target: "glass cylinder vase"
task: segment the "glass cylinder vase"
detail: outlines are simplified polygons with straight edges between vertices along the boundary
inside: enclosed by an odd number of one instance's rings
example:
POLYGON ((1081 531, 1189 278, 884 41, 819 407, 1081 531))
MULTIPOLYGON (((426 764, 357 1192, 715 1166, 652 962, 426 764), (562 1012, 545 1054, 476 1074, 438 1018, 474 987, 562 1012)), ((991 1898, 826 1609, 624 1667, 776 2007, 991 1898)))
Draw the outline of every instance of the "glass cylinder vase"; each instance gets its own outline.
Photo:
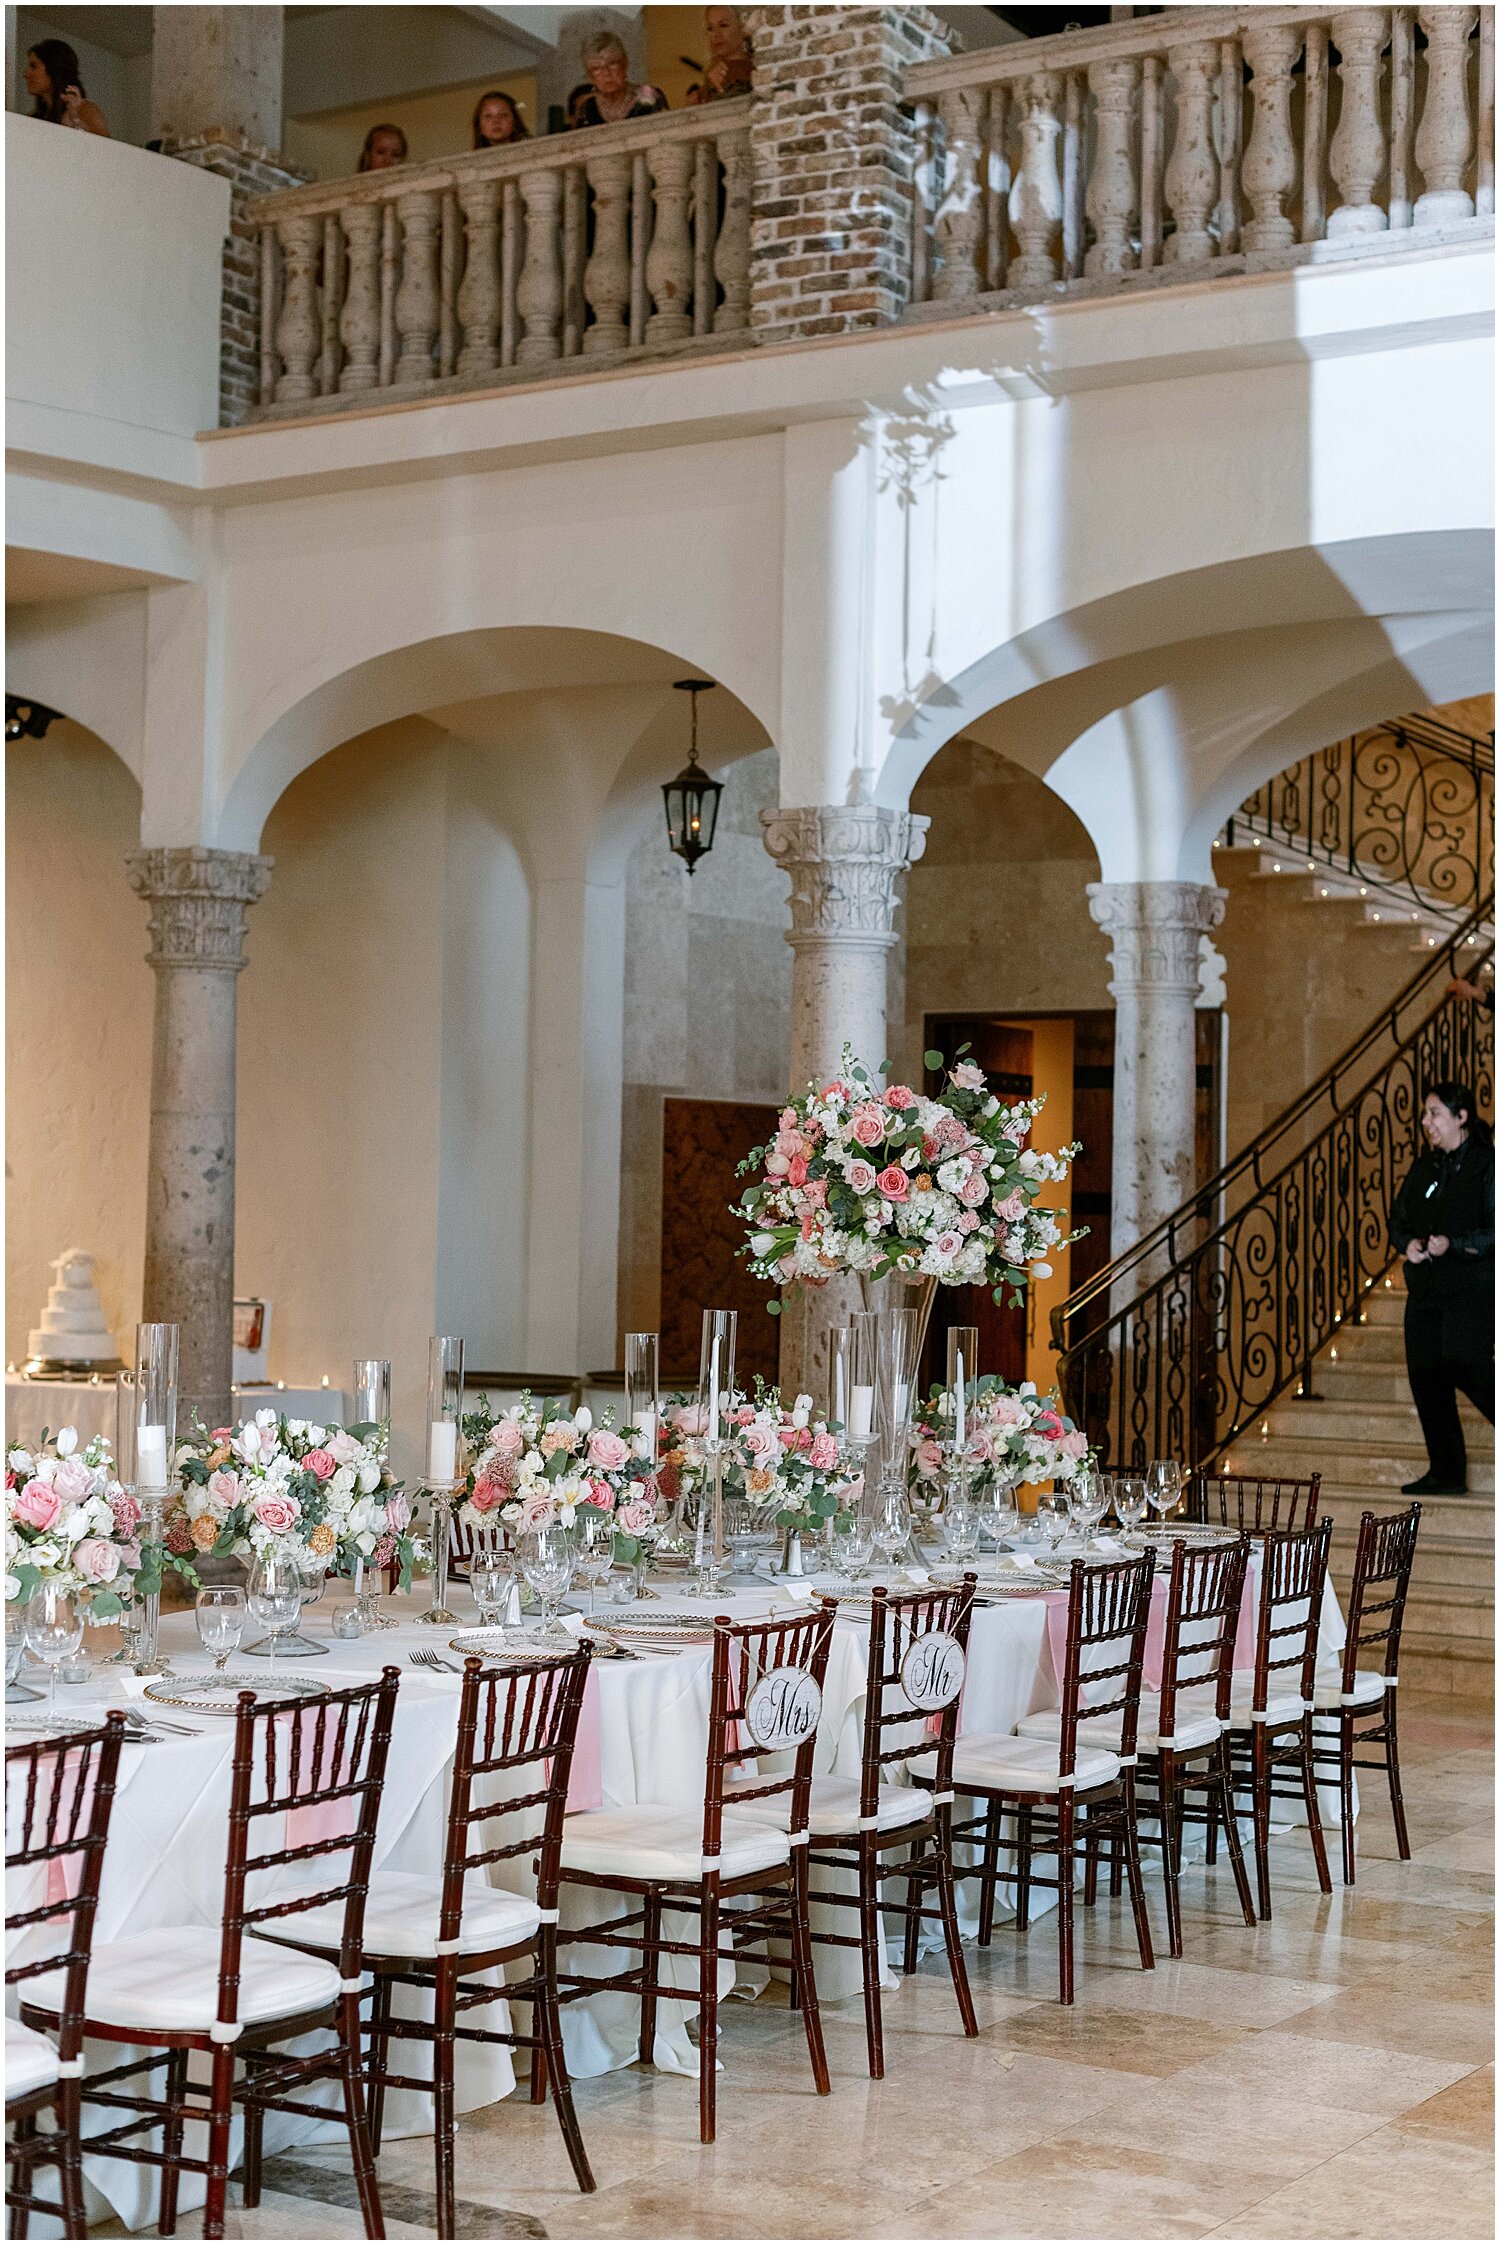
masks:
POLYGON ((456 1618, 447 1607, 452 1508, 463 1482, 462 1417, 464 1374, 464 1341, 458 1336, 433 1336, 429 1342, 426 1429, 426 1471, 424 1480, 431 1497, 430 1527, 432 1568, 432 1598, 423 1620, 432 1625, 453 1627, 456 1618))
MULTIPOLYGON (((143 1554, 159 1581, 164 1538, 165 1510, 172 1484, 177 1435, 179 1328, 176 1324, 144 1323, 137 1326, 135 1364, 130 1393, 128 1424, 136 1500, 141 1508, 140 1537, 143 1554)), ((167 1665, 159 1651, 160 1587, 141 1597, 136 1632, 134 1668, 138 1675, 155 1676, 165 1672, 167 1665)))

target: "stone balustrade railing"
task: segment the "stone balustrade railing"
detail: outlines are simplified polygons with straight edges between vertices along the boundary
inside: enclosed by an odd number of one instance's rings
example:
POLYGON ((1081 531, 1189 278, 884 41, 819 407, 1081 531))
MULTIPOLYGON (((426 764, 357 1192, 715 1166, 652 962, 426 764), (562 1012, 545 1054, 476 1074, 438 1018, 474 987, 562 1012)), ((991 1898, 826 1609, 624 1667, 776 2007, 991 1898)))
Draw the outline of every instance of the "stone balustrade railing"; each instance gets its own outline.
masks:
POLYGON ((920 64, 906 72, 905 90, 917 105, 920 149, 914 207, 912 309, 933 317, 975 298, 986 306, 1149 281, 1178 281, 1395 247, 1393 233, 1418 242, 1494 227, 1494 8, 1450 5, 1418 8, 1173 7, 1148 18, 920 64))
POLYGON ((749 323, 750 217, 749 100, 741 100, 280 192, 249 205, 262 242, 260 417, 319 407, 431 395, 494 384, 509 369, 540 371, 574 359, 605 366, 739 335, 749 323))

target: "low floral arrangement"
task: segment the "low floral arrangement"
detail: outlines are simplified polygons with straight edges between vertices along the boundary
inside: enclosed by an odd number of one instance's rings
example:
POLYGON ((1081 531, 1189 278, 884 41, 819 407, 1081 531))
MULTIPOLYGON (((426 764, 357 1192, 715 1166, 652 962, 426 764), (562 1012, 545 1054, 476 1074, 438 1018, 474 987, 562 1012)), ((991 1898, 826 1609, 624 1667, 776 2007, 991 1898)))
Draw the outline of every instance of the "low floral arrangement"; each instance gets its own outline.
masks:
POLYGON ((336 1573, 351 1573, 356 1562, 398 1569, 401 1588, 409 1587, 414 1562, 423 1555, 420 1540, 412 1531, 410 1502, 387 1468, 388 1429, 377 1425, 325 1426, 263 1409, 237 1427, 197 1432, 176 1454, 182 1493, 167 1520, 167 1550, 249 1558, 280 1544, 336 1573))
MULTIPOLYGON (((862 1466, 839 1425, 814 1411, 811 1396, 800 1394, 788 1409, 776 1389, 757 1381, 756 1400, 735 1405, 724 1433, 724 1499, 742 1499, 773 1517, 778 1526, 808 1531, 857 1508, 862 1487, 862 1466)), ((695 1399, 679 1399, 665 1409, 669 1442, 661 1477, 686 1496, 698 1495, 707 1487, 710 1468, 703 1441, 703 1412, 695 1399)))
MULTIPOLYGON (((970 1492, 978 1498, 994 1487, 1071 1480, 1088 1461, 1088 1435, 1063 1413, 1056 1391, 1043 1396, 1031 1381, 1014 1390, 992 1374, 975 1380, 966 1407, 964 1454, 968 1464, 970 1492)), ((952 1394, 936 1388, 913 1428, 913 1463, 917 1490, 934 1490, 943 1473, 956 1428, 952 1394)))
MULTIPOLYGON (((967 1059, 956 1060, 940 1098, 875 1080, 845 1046, 840 1076, 783 1108, 776 1137, 749 1154, 737 1173, 763 1172, 741 1197, 751 1269, 779 1285, 798 1280, 820 1285, 841 1271, 881 1278, 893 1272, 952 1285, 987 1284, 1000 1302, 1008 1285, 1016 1300, 1029 1274, 1051 1276, 1047 1253, 1079 1233, 1065 1234, 1055 1214, 1033 1206, 1043 1186, 1067 1177, 1077 1145, 1059 1154, 1037 1153, 1025 1144, 1043 1099, 1006 1106, 986 1090, 982 1069, 967 1059)), ((941 1069, 942 1055, 929 1051, 926 1066, 941 1069)))
POLYGON ((35 1449, 13 1444, 6 1455, 6 1603, 23 1602, 45 1584, 54 1583, 85 1595, 87 1619, 99 1623, 116 1617, 124 1606, 160 1590, 164 1566, 174 1568, 195 1588, 199 1577, 191 1565, 156 1542, 141 1542, 142 1507, 115 1477, 109 1442, 98 1436, 80 1449, 75 1428, 63 1427, 50 1441, 45 1428, 35 1449))
POLYGON ((567 1414, 554 1399, 539 1400, 524 1393, 518 1403, 497 1414, 486 1399, 463 1420, 463 1434, 471 1463, 456 1517, 470 1528, 492 1528, 498 1524, 516 1535, 555 1525, 574 1526, 581 1508, 591 1507, 613 1519, 617 1557, 630 1564, 653 1537, 661 1519, 661 1493, 652 1443, 632 1428, 616 1431, 607 1412, 597 1423, 587 1406, 567 1414))

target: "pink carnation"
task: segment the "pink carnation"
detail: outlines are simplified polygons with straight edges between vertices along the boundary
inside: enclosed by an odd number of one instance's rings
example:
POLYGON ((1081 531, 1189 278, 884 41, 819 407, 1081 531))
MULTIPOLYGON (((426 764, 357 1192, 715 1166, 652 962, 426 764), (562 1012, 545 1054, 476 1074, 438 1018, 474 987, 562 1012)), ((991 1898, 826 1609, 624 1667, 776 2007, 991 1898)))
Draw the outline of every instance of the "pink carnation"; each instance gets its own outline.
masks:
POLYGON ((256 1499, 252 1507, 253 1515, 260 1524, 273 1534, 284 1534, 290 1532, 300 1516, 300 1506, 293 1498, 269 1491, 256 1499))
POLYGON ((49 1530, 58 1519, 63 1508, 61 1499, 50 1485, 34 1478, 13 1498, 11 1506, 12 1517, 40 1533, 49 1530))
POLYGON ((304 1470, 312 1472, 321 1481, 329 1480, 338 1468, 338 1460, 326 1449, 318 1448, 307 1451, 302 1462, 304 1470))
POLYGON ((628 1445, 616 1434, 600 1427, 591 1433, 587 1449, 588 1462, 606 1472, 617 1471, 627 1463, 630 1453, 628 1445))
POLYGON ((839 1461, 839 1444, 832 1434, 825 1431, 815 1435, 812 1440, 809 1453, 810 1463, 818 1471, 829 1471, 836 1467, 839 1461))
POLYGON ((916 1096, 907 1086, 895 1085, 888 1088, 883 1095, 885 1105, 889 1108, 900 1111, 916 1106, 916 1096))
POLYGON ((958 1219, 957 1227, 961 1234, 969 1235, 978 1229, 980 1219, 974 1211, 966 1209, 958 1219))

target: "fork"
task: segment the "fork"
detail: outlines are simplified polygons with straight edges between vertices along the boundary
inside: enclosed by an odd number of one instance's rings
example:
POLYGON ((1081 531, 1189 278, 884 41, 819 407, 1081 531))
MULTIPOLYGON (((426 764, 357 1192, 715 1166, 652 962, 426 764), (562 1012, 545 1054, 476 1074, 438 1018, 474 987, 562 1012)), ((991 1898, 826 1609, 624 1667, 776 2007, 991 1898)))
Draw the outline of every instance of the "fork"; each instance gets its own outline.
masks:
POLYGON ((408 1653, 408 1660, 412 1664, 436 1673, 446 1673, 457 1674, 461 1673, 456 1664, 442 1658, 430 1649, 421 1648, 408 1653))

